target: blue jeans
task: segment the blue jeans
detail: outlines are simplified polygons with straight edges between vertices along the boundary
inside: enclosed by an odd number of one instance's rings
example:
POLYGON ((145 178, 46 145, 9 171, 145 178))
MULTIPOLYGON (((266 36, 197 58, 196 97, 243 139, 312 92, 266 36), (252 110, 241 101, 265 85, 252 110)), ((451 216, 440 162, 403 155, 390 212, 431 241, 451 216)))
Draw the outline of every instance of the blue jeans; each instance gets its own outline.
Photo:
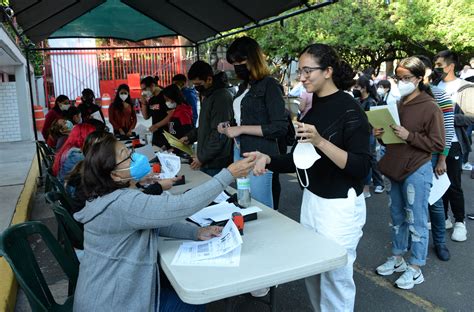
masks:
MULTIPOLYGON (((259 176, 254 176, 252 170, 249 175, 250 185, 250 189, 251 197, 256 200, 269 207, 273 209, 272 181, 273 172, 269 171, 263 175, 259 176)), ((242 159, 239 148, 234 144, 234 161, 242 159)))
MULTIPOLYGON (((446 229, 445 228, 445 213, 443 201, 442 196, 433 205, 429 205, 429 211, 431 223, 433 242, 435 246, 441 245, 445 245, 446 241, 445 240, 446 229)), ((435 168, 439 158, 439 155, 436 154, 432 156, 432 167, 435 168)))
POLYGON ((204 312, 206 308, 206 305, 194 305, 188 304, 182 301, 178 296, 176 292, 171 288, 165 287, 160 290, 160 300, 159 311, 162 312, 204 312))
POLYGON ((382 175, 378 169, 377 164, 377 155, 376 148, 377 142, 374 136, 371 133, 369 144, 370 148, 371 160, 371 167, 369 171, 369 173, 364 182, 364 185, 370 185, 372 180, 374 187, 381 186, 383 187, 384 185, 383 179, 382 175))
POLYGON ((428 200, 432 183, 433 171, 431 162, 427 162, 406 178, 400 182, 391 180, 390 201, 391 199, 390 208, 393 227, 392 228, 392 253, 396 256, 402 256, 408 249, 410 244, 411 256, 408 261, 411 265, 425 266, 428 247, 429 234, 427 226, 428 218, 428 200))

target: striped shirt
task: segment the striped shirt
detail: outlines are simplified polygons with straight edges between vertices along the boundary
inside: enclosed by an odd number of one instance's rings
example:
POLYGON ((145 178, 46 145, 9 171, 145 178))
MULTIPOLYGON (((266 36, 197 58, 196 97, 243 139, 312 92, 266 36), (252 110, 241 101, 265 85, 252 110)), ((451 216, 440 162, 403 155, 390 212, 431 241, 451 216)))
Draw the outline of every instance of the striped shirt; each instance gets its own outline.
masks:
POLYGON ((455 133, 454 126, 454 107, 453 102, 450 96, 442 89, 434 85, 430 85, 431 90, 437 103, 439 107, 443 113, 444 124, 445 130, 445 147, 442 155, 448 155, 451 146, 451 142, 453 138, 455 133))

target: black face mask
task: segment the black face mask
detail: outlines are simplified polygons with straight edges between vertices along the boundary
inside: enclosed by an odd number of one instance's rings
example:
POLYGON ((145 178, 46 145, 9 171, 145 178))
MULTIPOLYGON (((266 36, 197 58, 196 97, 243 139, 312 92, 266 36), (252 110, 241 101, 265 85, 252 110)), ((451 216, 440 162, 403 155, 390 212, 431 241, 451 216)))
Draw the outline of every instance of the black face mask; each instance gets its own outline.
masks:
POLYGON ((195 90, 200 93, 204 92, 206 89, 204 86, 205 85, 197 85, 199 86, 195 86, 195 90))
POLYGON ((361 91, 357 89, 353 89, 352 92, 355 98, 361 98, 362 96, 361 91))
POLYGON ((247 67, 246 64, 238 64, 233 66, 236 74, 238 78, 245 81, 249 81, 250 76, 250 72, 247 67))
POLYGON ((444 72, 443 68, 434 68, 431 75, 429 77, 432 82, 432 84, 437 85, 447 76, 447 73, 444 72))

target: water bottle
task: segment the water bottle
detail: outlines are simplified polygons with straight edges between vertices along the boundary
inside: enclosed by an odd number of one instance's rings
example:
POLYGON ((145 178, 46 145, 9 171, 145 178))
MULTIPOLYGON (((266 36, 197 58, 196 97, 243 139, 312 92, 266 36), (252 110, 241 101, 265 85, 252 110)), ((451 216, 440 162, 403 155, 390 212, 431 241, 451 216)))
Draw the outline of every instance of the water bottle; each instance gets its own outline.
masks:
POLYGON ((146 131, 144 137, 145 135, 145 144, 147 144, 151 145, 152 143, 152 133, 148 131, 146 131))
POLYGON ((241 207, 245 208, 249 207, 251 203, 250 186, 250 180, 247 176, 242 178, 237 178, 237 195, 238 203, 241 207))

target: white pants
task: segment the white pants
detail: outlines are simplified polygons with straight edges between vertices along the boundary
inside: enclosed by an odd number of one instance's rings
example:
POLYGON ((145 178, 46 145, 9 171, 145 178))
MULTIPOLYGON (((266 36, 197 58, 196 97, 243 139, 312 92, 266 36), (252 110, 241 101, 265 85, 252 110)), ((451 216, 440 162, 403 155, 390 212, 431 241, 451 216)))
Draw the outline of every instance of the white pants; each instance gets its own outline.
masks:
POLYGON ((359 241, 363 234, 362 229, 366 220, 366 209, 365 200, 363 194, 357 196, 355 190, 351 188, 348 192, 348 197, 339 199, 326 199, 318 196, 305 189, 303 195, 300 220, 302 225, 333 241, 346 248, 348 256, 348 262, 344 267, 317 275, 306 278, 305 282, 309 297, 314 311, 353 311, 355 298, 356 288, 353 279, 353 264, 356 258, 356 249, 359 241))

